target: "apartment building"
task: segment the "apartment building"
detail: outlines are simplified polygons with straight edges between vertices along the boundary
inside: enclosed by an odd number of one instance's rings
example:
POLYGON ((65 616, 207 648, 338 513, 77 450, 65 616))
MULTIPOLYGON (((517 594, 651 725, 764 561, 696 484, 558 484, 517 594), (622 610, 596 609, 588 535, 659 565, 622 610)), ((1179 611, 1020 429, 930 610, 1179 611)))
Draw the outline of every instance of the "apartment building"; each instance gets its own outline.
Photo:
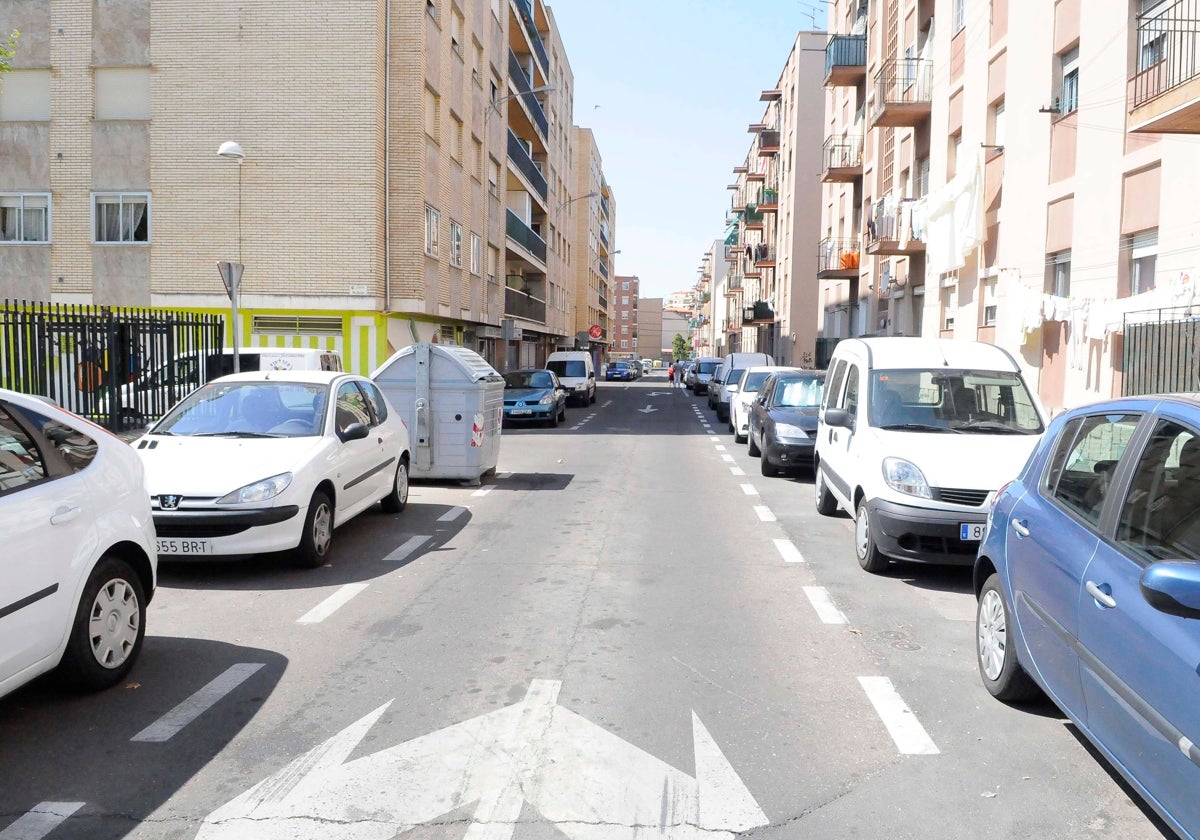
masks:
POLYGON ((613 289, 610 304, 613 314, 613 331, 609 349, 612 358, 631 358, 637 356, 639 333, 638 325, 639 291, 640 280, 637 276, 614 276, 613 289))
POLYGON ((506 0, 344 3, 328 7, 292 0, 212 5, 200 16, 184 2, 144 0, 0 0, 0 29, 23 32, 0 98, 0 290, 19 298, 105 305, 166 307, 227 315, 229 303, 214 264, 222 259, 244 263, 237 329, 242 346, 307 346, 338 349, 351 370, 366 371, 412 341, 451 341, 477 348, 495 364, 538 363, 553 349, 574 343, 572 229, 582 205, 573 203, 571 70, 550 10, 542 0, 506 0), (217 156, 225 141, 236 141, 240 156, 217 156), (315 73, 313 56, 338 56, 315 73))
POLYGON ((716 293, 723 289, 729 264, 724 260, 725 248, 724 240, 715 240, 709 250, 704 253, 699 270, 699 277, 695 288, 696 296, 692 310, 693 325, 691 329, 692 345, 697 356, 714 356, 719 354, 721 345, 717 343, 717 339, 723 339, 724 324, 715 322, 713 317, 716 310, 713 305, 716 293))
POLYGON ((598 370, 608 354, 615 336, 610 308, 616 207, 613 192, 604 175, 602 161, 593 133, 589 129, 576 127, 574 139, 574 192, 581 204, 587 200, 586 216, 581 210, 581 223, 575 226, 574 255, 574 335, 577 348, 591 351, 598 370))
POLYGON ((1172 338, 1194 321, 1193 288, 1200 262, 1200 211, 1192 195, 1200 169, 1193 139, 1170 133, 1196 130, 1197 71, 1195 3, 1103 0, 1083 5, 1080 0, 1003 0, 935 4, 948 20, 934 22, 935 5, 924 0, 838 1, 830 7, 831 37, 826 48, 827 132, 822 177, 826 184, 822 249, 818 259, 825 338, 878 334, 920 334, 991 341, 1013 352, 1052 411, 1114 394, 1169 389, 1172 376, 1194 388, 1189 337, 1172 338))

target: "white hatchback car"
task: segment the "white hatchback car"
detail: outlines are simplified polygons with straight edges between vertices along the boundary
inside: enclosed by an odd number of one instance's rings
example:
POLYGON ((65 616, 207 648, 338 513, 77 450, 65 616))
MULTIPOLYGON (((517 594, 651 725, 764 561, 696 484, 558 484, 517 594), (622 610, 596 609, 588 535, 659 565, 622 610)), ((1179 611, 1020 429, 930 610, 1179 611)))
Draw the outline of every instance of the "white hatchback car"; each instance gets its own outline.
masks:
POLYGON ((292 550, 301 566, 322 566, 329 557, 334 529, 381 500, 385 512, 400 512, 406 506, 409 489, 410 444, 407 426, 374 383, 360 375, 322 371, 279 371, 238 374, 219 378, 197 389, 155 424, 133 445, 146 467, 146 486, 154 512, 160 555, 206 558, 292 550))
POLYGON ((751 404, 756 399, 762 385, 771 373, 783 371, 799 371, 799 369, 768 365, 747 367, 737 383, 737 388, 731 395, 729 402, 729 427, 733 434, 736 443, 747 442, 751 404))
POLYGON ((0 388, 0 531, 3 535, 0 570, 0 697, 55 667, 66 682, 81 688, 100 689, 121 681, 132 667, 144 642, 146 609, 156 587, 155 536, 150 506, 143 489, 143 466, 126 443, 86 420, 36 398, 0 388))

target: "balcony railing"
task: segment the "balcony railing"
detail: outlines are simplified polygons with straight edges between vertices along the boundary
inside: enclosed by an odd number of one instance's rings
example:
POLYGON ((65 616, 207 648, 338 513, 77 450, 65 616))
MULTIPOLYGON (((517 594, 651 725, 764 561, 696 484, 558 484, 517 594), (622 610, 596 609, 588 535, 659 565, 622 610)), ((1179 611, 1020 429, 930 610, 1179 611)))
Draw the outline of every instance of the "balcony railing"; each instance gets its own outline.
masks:
POLYGON ((763 216, 762 212, 758 211, 756 205, 748 205, 743 215, 743 219, 744 225, 748 228, 756 227, 761 228, 763 221, 763 216))
POLYGON ((1136 65, 1138 69, 1132 80, 1132 107, 1136 108, 1200 76, 1200 0, 1175 0, 1163 8, 1139 15, 1137 19, 1137 46, 1136 65))
POLYGON ((550 73, 550 64, 548 55, 540 35, 537 29, 530 0, 515 0, 526 32, 533 45, 534 52, 542 68, 544 74, 548 77, 550 73))
POLYGON ((514 52, 510 48, 509 57, 509 71, 510 77, 520 93, 520 97, 529 111, 544 140, 548 137, 548 120, 542 107, 535 94, 531 93, 533 85, 524 68, 514 52))
POLYGON ((866 35, 833 35, 826 46, 825 81, 826 85, 854 85, 865 75, 866 55, 866 35))
POLYGON ((823 159, 822 180, 826 182, 848 182, 862 176, 863 156, 862 138, 856 134, 840 137, 829 137, 823 145, 823 159))
POLYGON ((841 239, 828 237, 822 240, 818 245, 818 266, 817 273, 819 278, 853 278, 858 276, 860 265, 860 243, 854 239, 841 239))
POLYGON ((759 268, 765 266, 773 266, 775 262, 775 251, 774 247, 765 243, 760 243, 753 246, 747 246, 749 251, 748 270, 751 265, 755 268, 759 268))
POLYGON ((547 181, 529 154, 525 145, 510 129, 508 133, 508 154, 509 158, 543 200, 547 199, 548 189, 547 181))
POLYGON ((873 255, 906 255, 923 252, 926 246, 921 238, 923 231, 913 230, 911 209, 914 199, 904 199, 889 206, 888 202, 880 198, 871 208, 871 213, 867 223, 867 253, 873 255))
POLYGON ((600 202, 602 214, 605 218, 610 218, 610 211, 608 202, 606 197, 602 196, 600 202))
POLYGON ((780 147, 780 132, 777 130, 765 130, 759 133, 759 152, 760 156, 765 156, 772 155, 778 152, 780 147))
POLYGON ((545 241, 535 232, 518 216, 509 208, 506 212, 506 235, 544 264, 546 260, 547 247, 545 241))
POLYGON ((758 191, 757 198, 757 208, 764 212, 770 210, 772 211, 778 207, 778 189, 771 187, 763 187, 758 191))
POLYGON ((875 76, 874 100, 871 107, 871 122, 877 125, 888 126, 911 126, 931 113, 932 62, 924 59, 906 58, 886 60, 875 76))
POLYGON ((605 295, 601 294, 599 297, 599 308, 606 311, 608 307, 608 300, 605 295))
POLYGON ((505 314, 511 316, 541 323, 546 323, 546 302, 525 293, 521 290, 510 287, 505 287, 505 314))
POLYGON ((599 272, 604 278, 609 279, 609 271, 606 260, 603 259, 598 261, 599 272))
POLYGON ((599 238, 602 245, 607 252, 609 245, 609 239, 605 225, 601 225, 599 232, 599 238))

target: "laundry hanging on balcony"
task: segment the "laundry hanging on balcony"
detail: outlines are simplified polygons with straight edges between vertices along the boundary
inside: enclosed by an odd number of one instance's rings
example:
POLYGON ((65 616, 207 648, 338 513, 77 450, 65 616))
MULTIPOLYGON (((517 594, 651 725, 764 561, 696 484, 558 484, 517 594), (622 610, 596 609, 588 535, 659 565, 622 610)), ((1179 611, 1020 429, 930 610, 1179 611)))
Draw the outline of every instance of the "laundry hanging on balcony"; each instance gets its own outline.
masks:
POLYGON ((983 244, 985 223, 984 204, 984 181, 981 154, 969 169, 956 175, 949 183, 916 202, 913 214, 923 220, 926 249, 926 275, 938 276, 963 267, 968 256, 983 244))

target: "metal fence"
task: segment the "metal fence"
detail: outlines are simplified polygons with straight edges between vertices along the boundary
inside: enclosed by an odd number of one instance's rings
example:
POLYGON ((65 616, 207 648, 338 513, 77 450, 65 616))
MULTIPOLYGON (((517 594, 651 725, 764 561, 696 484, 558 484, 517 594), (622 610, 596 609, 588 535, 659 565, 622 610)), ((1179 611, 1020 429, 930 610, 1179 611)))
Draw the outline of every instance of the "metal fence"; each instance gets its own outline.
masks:
POLYGON ((0 305, 0 387, 51 398, 60 405, 114 431, 136 428, 158 417, 192 389, 224 371, 208 363, 215 356, 219 362, 223 347, 224 323, 218 316, 157 310, 54 304, 4 300, 0 305))
POLYGON ((1132 80, 1133 94, 1132 106, 1136 107, 1200 75, 1200 0, 1176 0, 1176 2, 1157 4, 1150 11, 1137 15, 1136 70, 1132 80))
POLYGON ((1122 396, 1158 393, 1193 392, 1200 390, 1200 306, 1168 308, 1127 314, 1124 318, 1122 356, 1122 396))

